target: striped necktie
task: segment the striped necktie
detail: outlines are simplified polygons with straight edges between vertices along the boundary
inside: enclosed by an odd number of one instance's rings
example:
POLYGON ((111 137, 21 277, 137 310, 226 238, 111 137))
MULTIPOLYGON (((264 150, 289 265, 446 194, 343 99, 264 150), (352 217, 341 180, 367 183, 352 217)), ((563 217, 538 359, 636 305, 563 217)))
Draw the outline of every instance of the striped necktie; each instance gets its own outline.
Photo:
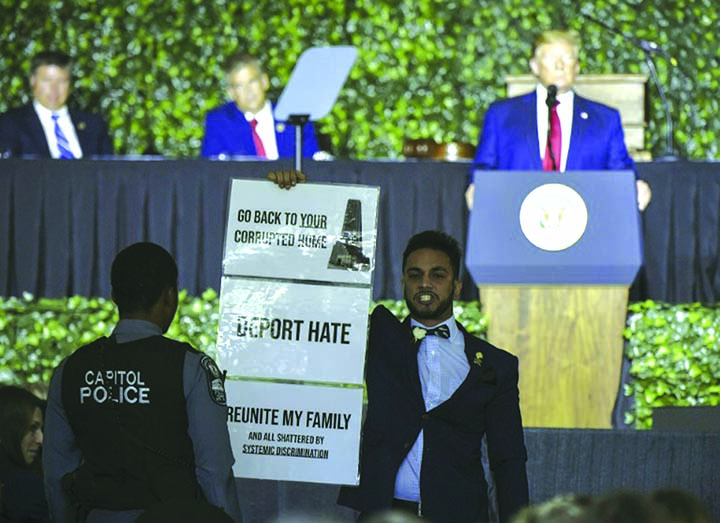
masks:
POLYGON ((58 121, 59 115, 53 112, 52 118, 54 122, 54 131, 57 142, 57 144, 60 154, 59 159, 74 159, 74 155, 70 150, 70 146, 68 141, 65 135, 59 125, 58 121))
POLYGON ((441 338, 448 339, 450 338, 450 331, 447 325, 444 324, 437 327, 430 329, 418 326, 414 327, 416 329, 420 329, 425 331, 427 335, 432 335, 437 336, 441 338))

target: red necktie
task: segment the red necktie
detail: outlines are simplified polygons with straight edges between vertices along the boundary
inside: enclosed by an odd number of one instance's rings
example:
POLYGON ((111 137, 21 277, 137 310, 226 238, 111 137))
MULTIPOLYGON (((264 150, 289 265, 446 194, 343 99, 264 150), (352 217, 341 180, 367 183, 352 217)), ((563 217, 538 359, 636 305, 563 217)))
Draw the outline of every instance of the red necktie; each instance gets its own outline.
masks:
POLYGON ((266 158, 266 153, 261 139, 256 129, 259 122, 255 119, 252 119, 250 122, 254 144, 256 149, 256 155, 259 157, 266 158))
POLYGON ((557 112, 557 106, 560 102, 556 102, 556 105, 550 109, 549 126, 548 137, 546 146, 546 150, 543 161, 543 170, 548 171, 560 171, 561 159, 561 147, 562 139, 560 121, 557 112))

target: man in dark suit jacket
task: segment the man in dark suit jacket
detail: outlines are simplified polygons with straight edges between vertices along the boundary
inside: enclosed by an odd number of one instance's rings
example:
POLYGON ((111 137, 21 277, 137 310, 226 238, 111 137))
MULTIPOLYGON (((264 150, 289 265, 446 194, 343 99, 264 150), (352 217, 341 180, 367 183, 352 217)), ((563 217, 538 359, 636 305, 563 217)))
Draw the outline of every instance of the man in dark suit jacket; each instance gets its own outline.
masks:
MULTIPOLYGON (((231 101, 212 110, 206 115, 204 136, 201 155, 205 157, 223 157, 244 156, 266 158, 272 160, 280 158, 293 158, 295 150, 295 127, 285 122, 275 121, 272 104, 265 97, 270 85, 269 79, 258 59, 252 55, 241 53, 230 57, 225 67, 226 92, 231 101)), ((303 128, 303 157, 312 157, 319 151, 312 124, 308 122, 303 128)))
POLYGON ((403 256, 403 292, 411 316, 401 323, 383 306, 376 307, 371 318, 366 374, 368 405, 363 430, 359 487, 342 487, 338 502, 361 512, 359 522, 378 512, 393 509, 422 514, 434 523, 472 523, 489 521, 488 485, 482 459, 483 436, 487 438, 488 460, 495 484, 500 521, 505 522, 528 502, 526 455, 519 403, 517 358, 468 333, 453 317, 453 303, 462 288, 459 276, 461 253, 455 238, 436 231, 425 231, 410 238, 403 256))
MULTIPOLYGON (((579 35, 573 31, 549 30, 536 37, 530 67, 538 82, 535 90, 528 94, 492 103, 486 113, 473 167, 477 169, 521 170, 543 170, 543 160, 546 155, 549 123, 548 106, 554 96, 548 94, 550 85, 556 88, 557 111, 561 130, 561 153, 554 170, 560 171, 589 170, 634 170, 634 163, 627 150, 619 112, 615 109, 575 94, 572 89, 579 70, 579 35)), ((646 207, 651 197, 650 189, 646 182, 637 180, 638 204, 642 210, 646 207)), ((468 195, 471 202, 472 188, 468 195)))
POLYGON ((32 104, 17 108, 0 115, 0 155, 4 156, 38 158, 75 158, 110 155, 114 152, 107 128, 102 119, 97 115, 74 109, 70 109, 65 105, 71 89, 72 73, 72 58, 66 54, 54 51, 43 51, 34 56, 31 62, 30 84, 33 92, 34 100, 32 104))

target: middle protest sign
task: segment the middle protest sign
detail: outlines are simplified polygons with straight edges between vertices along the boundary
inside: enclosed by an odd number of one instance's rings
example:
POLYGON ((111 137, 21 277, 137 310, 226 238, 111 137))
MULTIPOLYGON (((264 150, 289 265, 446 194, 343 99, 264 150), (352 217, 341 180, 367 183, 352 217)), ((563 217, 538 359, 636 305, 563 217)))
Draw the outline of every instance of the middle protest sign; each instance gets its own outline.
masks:
POLYGON ((282 281, 224 277, 222 283, 222 297, 218 346, 224 368, 233 376, 288 379, 310 381, 362 384, 368 322, 368 306, 371 296, 371 288, 305 284, 282 281))

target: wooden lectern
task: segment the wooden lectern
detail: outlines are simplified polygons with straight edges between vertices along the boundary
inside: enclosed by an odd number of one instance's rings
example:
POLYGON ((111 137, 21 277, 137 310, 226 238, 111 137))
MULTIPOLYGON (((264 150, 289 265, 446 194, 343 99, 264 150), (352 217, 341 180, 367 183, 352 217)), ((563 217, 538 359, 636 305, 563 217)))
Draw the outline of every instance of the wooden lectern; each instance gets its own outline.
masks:
POLYGON ((525 427, 586 428, 610 428, 612 412, 620 381, 628 290, 643 260, 639 213, 637 209, 634 174, 629 171, 591 171, 559 173, 516 171, 477 171, 474 176, 475 200, 471 214, 467 241, 466 266, 480 290, 481 303, 489 318, 488 341, 520 357, 520 398, 525 427))

